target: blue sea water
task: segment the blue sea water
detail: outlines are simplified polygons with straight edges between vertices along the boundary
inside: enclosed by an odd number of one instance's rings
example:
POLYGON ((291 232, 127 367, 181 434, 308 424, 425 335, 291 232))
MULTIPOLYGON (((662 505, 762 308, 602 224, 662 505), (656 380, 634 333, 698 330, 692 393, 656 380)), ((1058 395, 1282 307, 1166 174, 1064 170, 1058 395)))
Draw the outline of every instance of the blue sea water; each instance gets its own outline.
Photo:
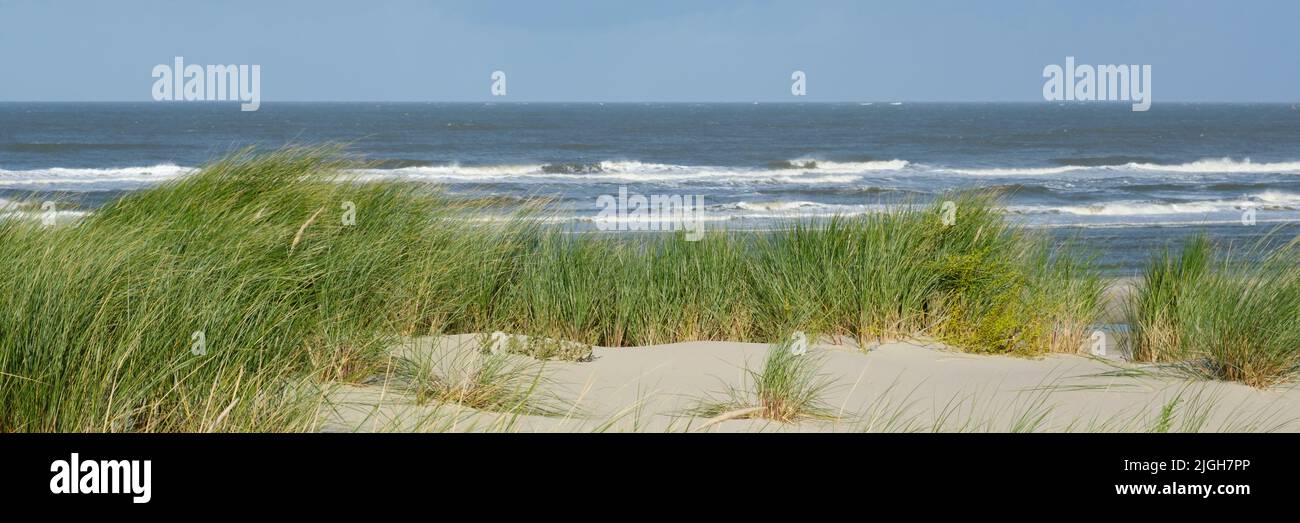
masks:
POLYGON ((581 223, 597 213, 596 197, 626 188, 630 193, 703 196, 711 227, 761 228, 788 217, 867 213, 898 202, 926 202, 956 189, 995 188, 1005 191, 1006 213, 1014 220, 1095 246, 1103 265, 1115 274, 1132 273, 1151 249, 1201 231, 1235 242, 1250 242, 1281 226, 1286 238, 1300 218, 1300 111, 1285 104, 1160 104, 1145 112, 1132 112, 1128 104, 988 103, 681 104, 270 103, 251 113, 223 103, 0 103, 0 208, 15 200, 57 197, 91 209, 122 194, 187 174, 191 169, 239 147, 338 142, 378 163, 364 176, 436 184, 457 196, 553 197, 562 218, 581 223), (1242 213, 1254 209, 1256 225, 1242 225, 1242 213))

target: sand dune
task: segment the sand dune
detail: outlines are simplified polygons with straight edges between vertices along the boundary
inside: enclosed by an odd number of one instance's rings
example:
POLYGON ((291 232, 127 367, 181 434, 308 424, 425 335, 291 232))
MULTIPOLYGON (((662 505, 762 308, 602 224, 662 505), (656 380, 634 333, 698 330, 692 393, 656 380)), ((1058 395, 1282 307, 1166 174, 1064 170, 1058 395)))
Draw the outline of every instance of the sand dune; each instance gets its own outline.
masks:
MULTIPOLYGON (((691 414, 691 409, 731 388, 742 390, 752 385, 745 370, 761 368, 770 345, 726 342, 694 342, 631 348, 594 347, 591 362, 549 361, 539 365, 543 377, 534 396, 559 410, 551 416, 488 412, 448 403, 419 402, 405 390, 405 379, 398 372, 332 391, 322 411, 327 431, 411 430, 504 431, 982 431, 1293 431, 1300 428, 1300 391, 1290 387, 1261 390, 1234 383, 1194 381, 1168 367, 1130 364, 1115 356, 1108 359, 1055 354, 1041 359, 973 355, 948 350, 940 344, 921 342, 890 343, 861 349, 853 345, 813 344, 806 357, 821 358, 820 371, 835 383, 823 398, 836 419, 781 423, 760 419, 713 420, 691 414)), ((394 360, 424 358, 428 361, 473 361, 481 356, 479 336, 460 335, 415 339, 393 350, 394 360)), ((510 355, 510 359, 529 364, 529 357, 510 355)))

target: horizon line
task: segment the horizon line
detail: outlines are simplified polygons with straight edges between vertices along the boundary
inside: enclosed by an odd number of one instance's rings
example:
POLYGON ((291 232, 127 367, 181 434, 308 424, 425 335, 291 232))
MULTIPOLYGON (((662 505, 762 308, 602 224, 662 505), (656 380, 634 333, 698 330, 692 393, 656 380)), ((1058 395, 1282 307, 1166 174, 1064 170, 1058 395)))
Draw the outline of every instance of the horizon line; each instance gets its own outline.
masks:
MULTIPOLYGON (((874 100, 821 100, 799 101, 751 100, 731 101, 707 100, 646 100, 624 101, 594 100, 377 100, 263 100, 259 103, 325 103, 339 104, 348 103, 379 104, 549 104, 772 104, 890 104, 894 103, 931 104, 1045 104, 1068 105, 1127 105, 1133 102, 1122 100, 1090 100, 1086 101, 1028 100, 903 100, 894 99, 874 100)), ((193 104, 223 104, 240 103, 240 100, 168 100, 164 101, 146 100, 0 100, 0 103, 125 103, 170 105, 193 104)), ((1169 100, 1157 104, 1299 104, 1300 99, 1292 101, 1268 100, 1240 101, 1196 100, 1169 100)))

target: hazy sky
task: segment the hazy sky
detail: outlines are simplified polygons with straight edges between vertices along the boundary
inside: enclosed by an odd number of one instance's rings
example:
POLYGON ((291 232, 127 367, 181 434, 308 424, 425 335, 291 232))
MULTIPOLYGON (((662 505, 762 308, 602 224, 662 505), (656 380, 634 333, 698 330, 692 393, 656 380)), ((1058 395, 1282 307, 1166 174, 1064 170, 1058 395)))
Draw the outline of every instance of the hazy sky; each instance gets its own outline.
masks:
POLYGON ((371 0, 348 2, 210 1, 206 2, 27 0, 0 0, 0 101, 150 100, 151 68, 183 55, 190 64, 261 64, 262 100, 397 101, 490 100, 491 71, 507 72, 508 101, 1042 101, 1043 67, 1072 55, 1082 64, 1151 64, 1155 103, 1175 101, 1300 101, 1300 3, 1293 0, 993 1, 623 1, 496 1, 430 2, 371 0), (790 74, 796 69, 807 72, 807 97, 790 96, 790 74))

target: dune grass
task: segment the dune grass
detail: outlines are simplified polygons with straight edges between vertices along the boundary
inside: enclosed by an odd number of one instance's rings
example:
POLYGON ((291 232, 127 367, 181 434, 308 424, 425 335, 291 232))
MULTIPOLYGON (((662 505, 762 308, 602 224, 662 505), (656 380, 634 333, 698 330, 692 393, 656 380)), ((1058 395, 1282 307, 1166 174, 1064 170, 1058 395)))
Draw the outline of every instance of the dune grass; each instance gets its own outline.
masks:
POLYGON ((1198 236, 1187 243, 1176 257, 1167 247, 1149 261, 1141 281, 1127 306, 1127 315, 1132 331, 1132 356, 1134 360, 1146 362, 1167 362, 1181 360, 1187 356, 1180 342, 1176 321, 1178 303, 1198 285, 1210 263, 1211 247, 1206 237, 1198 236))
POLYGON ((477 253, 450 227, 436 226, 449 213, 434 199, 403 186, 334 184, 329 178, 353 164, 332 149, 298 149, 263 155, 237 154, 217 162, 193 176, 123 197, 72 226, 48 228, 21 220, 0 221, 0 418, 0 431, 104 431, 297 430, 311 426, 316 401, 296 393, 312 380, 348 380, 371 372, 394 329, 437 319, 437 304, 411 310, 412 294, 457 278, 438 267, 420 266, 422 287, 407 287, 404 278, 419 260, 477 253), (359 206, 355 226, 342 223, 345 201, 359 206), (207 346, 195 351, 200 334, 207 346))
POLYGON ((995 210, 996 198, 979 193, 957 196, 957 221, 948 227, 941 223, 937 206, 901 206, 879 215, 795 221, 769 233, 712 232, 697 241, 688 241, 682 233, 632 241, 604 236, 543 231, 527 240, 511 284, 494 310, 495 325, 502 330, 535 333, 602 346, 646 345, 694 340, 767 341, 798 329, 851 337, 861 344, 920 335, 938 336, 953 345, 976 352, 1034 355, 1052 351, 1075 352, 1083 344, 1085 326, 1098 314, 1102 284, 1086 259, 1071 255, 1068 248, 1051 249, 1045 240, 1010 226, 995 210))
POLYGON ((1205 378, 1239 382, 1258 387, 1266 387, 1293 380, 1300 371, 1300 270, 1300 245, 1293 241, 1267 253, 1252 247, 1236 253, 1199 236, 1188 242, 1177 257, 1166 251, 1152 259, 1128 306, 1129 321, 1133 328, 1133 356, 1140 361, 1175 362, 1181 368, 1205 378))
POLYGON ((996 209, 997 198, 982 194, 956 195, 956 222, 945 226, 936 205, 906 205, 872 216, 796 222, 768 233, 712 232, 696 242, 681 234, 636 238, 570 233, 545 226, 530 209, 498 222, 471 219, 482 205, 448 198, 427 187, 395 183, 352 183, 345 173, 361 164, 329 147, 234 153, 187 177, 127 195, 72 224, 46 228, 31 220, 0 219, 0 431, 265 431, 314 429, 320 396, 303 393, 319 383, 356 381, 379 371, 395 336, 500 331, 591 345, 624 346, 694 340, 767 341, 797 329, 867 341, 927 335, 976 352, 1024 354, 1078 350, 1098 307, 1101 282, 1086 260, 1006 223, 996 209))
POLYGON ((425 358, 406 358, 398 361, 397 372, 407 381, 407 388, 421 404, 432 401, 448 405, 457 405, 483 411, 505 412, 522 415, 554 415, 563 411, 540 393, 539 389, 544 381, 543 370, 540 365, 528 359, 513 357, 507 354, 483 354, 475 352, 454 352, 437 359, 425 358))
POLYGON ((791 423, 808 419, 830 420, 835 418, 834 412, 824 399, 833 382, 818 371, 824 359, 819 354, 793 352, 789 340, 770 346, 763 365, 759 370, 745 369, 746 385, 741 388, 729 388, 720 397, 704 399, 688 414, 711 418, 702 428, 730 419, 744 419, 759 418, 784 423, 791 423))

